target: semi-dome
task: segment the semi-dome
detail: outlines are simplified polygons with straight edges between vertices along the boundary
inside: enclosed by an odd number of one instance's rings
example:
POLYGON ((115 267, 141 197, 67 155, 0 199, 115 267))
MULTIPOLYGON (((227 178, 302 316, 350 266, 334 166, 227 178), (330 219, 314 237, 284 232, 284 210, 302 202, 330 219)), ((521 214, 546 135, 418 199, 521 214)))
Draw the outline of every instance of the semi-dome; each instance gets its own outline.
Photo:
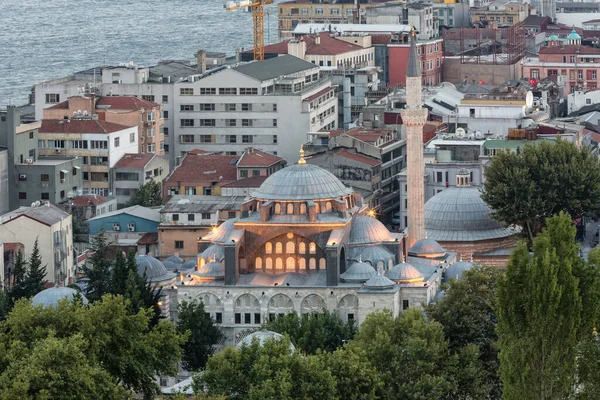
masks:
POLYGON ((206 261, 213 260, 220 262, 224 260, 225 256, 224 247, 218 244, 212 244, 206 249, 201 253, 197 256, 202 258, 206 261))
POLYGON ((474 265, 472 262, 459 261, 459 262, 454 263, 447 268, 445 272, 445 281, 449 281, 455 279, 460 279, 465 271, 472 269, 474 265))
POLYGON ((168 280, 174 278, 176 275, 172 272, 168 271, 161 261, 151 256, 147 255, 136 255, 135 259, 137 266, 137 271, 140 276, 146 275, 147 279, 152 282, 156 282, 168 280))
POLYGON ((511 229, 505 228, 491 217, 491 208, 482 200, 480 190, 475 187, 454 187, 442 191, 428 200, 425 205, 425 227, 428 238, 443 242, 475 241, 502 238, 512 236, 515 232, 511 229))
POLYGON ((234 226, 234 222, 237 221, 237 217, 226 221, 217 227, 212 230, 207 236, 203 237, 204 240, 210 240, 211 242, 224 243, 228 239, 235 228, 234 226))
POLYGON ((388 278, 394 281, 401 283, 409 283, 422 282, 424 279, 424 275, 416 268, 412 265, 406 262, 402 262, 396 265, 391 269, 387 275, 388 278))
POLYGON ((351 247, 349 251, 349 259, 355 261, 361 261, 370 263, 375 269, 381 261, 384 266, 391 266, 390 260, 393 264, 395 258, 393 254, 381 246, 371 246, 361 246, 351 247))
POLYGON ((385 226, 385 225, 378 220, 376 218, 364 215, 358 215, 353 218, 350 233, 350 244, 366 244, 379 243, 392 240, 389 230, 385 226))
POLYGON ((182 271, 184 271, 195 270, 197 266, 197 260, 195 259, 191 259, 193 260, 189 260, 179 266, 179 270, 182 271))
POLYGON ((367 281, 364 285, 365 288, 375 290, 379 290, 390 289, 395 286, 395 282, 394 282, 382 274, 379 273, 367 281))
POLYGON ((175 264, 183 264, 184 262, 184 260, 179 257, 175 255, 172 255, 163 260, 163 265, 166 261, 167 262, 175 264))
POLYGON ((351 265, 345 272, 340 275, 340 278, 346 282, 365 282, 376 275, 377 275, 376 271, 373 266, 367 263, 359 261, 351 265))
MULTIPOLYGON (((256 340, 261 347, 269 340, 274 340, 278 341, 280 340, 284 340, 284 336, 276 332, 266 330, 262 330, 256 331, 244 337, 237 345, 237 347, 249 346, 256 340)), ((295 351, 295 347, 290 342, 290 351, 293 352, 295 351)))
POLYGON ((195 278, 196 277, 203 279, 224 279, 225 273, 225 267, 223 263, 214 261, 210 261, 212 262, 207 263, 192 274, 195 278))
POLYGON ((299 164, 284 168, 269 176, 257 190, 251 193, 252 197, 265 200, 302 200, 329 199, 341 197, 351 194, 352 190, 344 185, 337 177, 330 172, 318 166, 306 164, 299 164))
POLYGON ((32 300, 32 303, 34 306, 41 305, 45 307, 56 307, 60 301, 64 299, 68 299, 72 300, 78 295, 79 295, 83 304, 88 304, 88 300, 83 294, 76 290, 68 287, 58 287, 58 286, 43 290, 35 295, 32 300))
POLYGON ((446 254, 446 250, 436 241, 430 238, 426 238, 417 241, 408 251, 409 255, 420 257, 433 258, 441 257, 446 254))

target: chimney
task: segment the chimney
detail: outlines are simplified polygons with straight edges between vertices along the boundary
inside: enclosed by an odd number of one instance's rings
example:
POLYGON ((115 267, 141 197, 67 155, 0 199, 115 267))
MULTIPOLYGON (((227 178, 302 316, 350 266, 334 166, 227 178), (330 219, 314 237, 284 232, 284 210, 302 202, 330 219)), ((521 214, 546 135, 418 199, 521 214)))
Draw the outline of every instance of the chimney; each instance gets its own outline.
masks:
POLYGON ((315 44, 320 45, 320 34, 316 34, 318 35, 315 38, 315 44))
POLYGON ((195 55, 196 62, 197 64, 196 68, 199 73, 203 73, 206 72, 206 51, 204 50, 199 50, 195 55))

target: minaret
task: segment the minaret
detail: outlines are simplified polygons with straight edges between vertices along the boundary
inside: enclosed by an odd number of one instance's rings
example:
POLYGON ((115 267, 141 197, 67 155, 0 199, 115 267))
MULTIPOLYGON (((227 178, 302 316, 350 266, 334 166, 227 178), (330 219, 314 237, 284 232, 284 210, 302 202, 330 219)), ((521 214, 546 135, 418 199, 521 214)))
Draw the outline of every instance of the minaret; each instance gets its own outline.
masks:
POLYGON ((427 109, 422 107, 421 95, 422 89, 420 66, 420 62, 417 56, 416 41, 416 34, 413 26, 410 36, 410 48, 406 74, 406 108, 401 111, 402 121, 406 128, 407 147, 407 220, 409 249, 419 240, 425 238, 424 207, 425 200, 424 195, 424 172, 423 149, 423 127, 426 121, 428 113, 427 109))

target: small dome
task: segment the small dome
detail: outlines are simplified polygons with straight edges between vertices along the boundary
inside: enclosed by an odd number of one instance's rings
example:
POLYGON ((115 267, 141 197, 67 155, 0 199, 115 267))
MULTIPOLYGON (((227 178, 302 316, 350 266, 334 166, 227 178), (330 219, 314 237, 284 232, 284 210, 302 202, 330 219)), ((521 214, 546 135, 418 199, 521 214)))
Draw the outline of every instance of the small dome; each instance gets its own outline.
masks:
POLYGON ((444 290, 440 290, 435 296, 433 300, 433 303, 439 302, 441 300, 445 297, 446 293, 446 291, 444 290))
POLYGON ((376 271, 373 266, 367 263, 361 262, 356 262, 349 267, 344 273, 340 275, 341 279, 347 282, 365 282, 376 275, 377 275, 376 271))
POLYGON ((213 261, 206 264, 200 268, 192 274, 193 276, 205 279, 209 278, 216 279, 224 279, 225 273, 225 268, 224 264, 220 262, 213 261))
POLYGON ((302 200, 331 199, 346 196, 352 193, 352 189, 347 187, 334 175, 330 172, 318 166, 306 164, 298 164, 284 168, 269 176, 257 190, 250 194, 254 198, 265 200, 302 200))
POLYGON ((464 168, 461 168, 457 171, 457 175, 470 175, 470 171, 464 168))
POLYGON ((575 29, 573 27, 573 29, 569 35, 567 37, 568 40, 580 40, 581 38, 581 36, 577 33, 575 29))
POLYGON ((144 276, 144 272, 149 281, 154 282, 163 281, 171 279, 175 277, 174 273, 168 271, 162 262, 155 258, 151 256, 147 255, 136 255, 135 259, 137 266, 137 271, 140 276, 144 276))
POLYGON ((222 243, 226 241, 234 230, 234 222, 237 221, 237 217, 233 219, 230 219, 224 222, 202 239, 206 240, 210 240, 212 242, 222 243))
POLYGON ((551 41, 557 41, 559 40, 558 36, 554 33, 552 34, 551 34, 548 40, 551 41))
POLYGON ((445 281, 448 282, 454 279, 460 279, 465 271, 469 270, 473 268, 474 264, 470 262, 459 261, 459 262, 454 263, 447 268, 445 272, 445 281))
POLYGON ((389 279, 401 283, 407 283, 422 282, 424 279, 424 275, 412 265, 405 262, 403 262, 394 266, 387 275, 389 279))
POLYGON ((390 289, 395 286, 395 282, 394 282, 385 276, 381 274, 377 274, 377 275, 368 280, 364 285, 364 287, 369 289, 378 290, 390 289))
POLYGON ((351 247, 349 253, 349 258, 350 260, 366 262, 370 263, 374 267, 376 268, 379 262, 383 262, 384 266, 388 266, 390 259, 393 263, 394 259, 394 255, 384 248, 380 246, 358 246, 356 247, 351 247))
MULTIPOLYGON (((284 340, 285 338, 284 336, 276 332, 265 330, 259 330, 248 335, 241 339, 237 346, 238 347, 246 346, 250 346, 254 340, 257 340, 261 348, 265 343, 266 341, 271 340, 284 340)), ((295 351, 295 347, 290 342, 290 351, 293 352, 295 351)))
POLYGON ((182 264, 178 263, 176 263, 166 260, 165 260, 162 262, 164 266, 168 271, 173 271, 182 269, 181 268, 182 264))
POLYGON ((446 249, 440 246, 435 240, 426 238, 418 241, 408 250, 409 254, 414 256, 421 257, 432 258, 441 257, 446 254, 446 249))
POLYGON ((167 262, 175 264, 183 264, 184 262, 184 260, 179 257, 175 255, 172 255, 163 260, 163 265, 166 261, 167 262))
POLYGON ((202 258, 206 261, 213 260, 220 262, 224 260, 225 256, 224 251, 224 246, 217 244, 212 244, 206 249, 201 253, 197 256, 202 258))
POLYGON ((350 244, 377 244, 383 242, 392 240, 389 230, 385 226, 385 225, 375 218, 364 215, 358 215, 353 218, 350 233, 350 244))
POLYGON ((52 307, 56 307, 60 300, 67 298, 73 300, 77 295, 81 296, 82 302, 84 304, 88 304, 87 298, 81 293, 74 289, 67 287, 56 287, 50 288, 43 290, 35 295, 32 300, 33 306, 42 305, 45 307, 51 306, 52 307))
POLYGON ((187 261, 183 264, 179 266, 179 270, 182 271, 184 271, 195 270, 198 264, 196 259, 192 259, 187 261))

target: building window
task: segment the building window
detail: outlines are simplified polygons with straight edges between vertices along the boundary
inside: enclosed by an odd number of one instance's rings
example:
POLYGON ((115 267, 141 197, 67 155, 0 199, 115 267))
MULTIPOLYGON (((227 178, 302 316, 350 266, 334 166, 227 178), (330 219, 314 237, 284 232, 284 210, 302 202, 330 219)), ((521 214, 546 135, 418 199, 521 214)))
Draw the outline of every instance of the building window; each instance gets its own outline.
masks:
POLYGON ((179 214, 173 214, 172 218, 173 222, 178 222, 179 220, 179 214))
POLYGON ((253 141, 253 136, 251 135, 242 135, 242 143, 252 143, 253 141))
POLYGON ((240 88, 240 95, 257 95, 258 93, 258 89, 256 88, 240 88))
POLYGON ((275 253, 277 254, 281 254, 283 251, 283 247, 281 242, 277 242, 275 246, 275 253))
POLYGON ((114 138, 114 147, 119 147, 120 142, 120 138, 119 137, 115 137, 117 138, 114 138))
POLYGON ((216 126, 215 119, 200 119, 200 126, 203 127, 212 127, 216 126))
POLYGON ((243 103, 242 105, 241 103, 241 110, 244 111, 252 111, 252 104, 247 103, 243 103))
POLYGON ((202 213, 202 219, 210 219, 211 217, 211 213, 202 213))
POLYGON ((163 109, 162 116, 163 114, 163 119, 169 119, 169 112, 164 110, 163 109))
POLYGON ((212 195, 212 190, 211 188, 203 187, 203 195, 212 195))
POLYGON ((241 313, 235 313, 235 324, 241 324, 241 313))
POLYGON ((45 96, 46 100, 46 103, 56 103, 60 102, 60 95, 58 94, 47 93, 45 96))
POLYGON ((223 319, 222 314, 221 312, 217 312, 216 314, 215 312, 215 322, 218 323, 222 323, 223 319))
POLYGON ((195 214, 188 214, 188 222, 194 222, 195 220, 195 214))
POLYGON ((130 133, 130 143, 134 143, 135 141, 135 132, 131 132, 133 133, 130 133))
POLYGON ((311 242, 309 246, 309 253, 312 254, 316 254, 316 244, 313 242, 311 242))
POLYGON ((49 200, 49 193, 47 192, 43 192, 45 193, 41 193, 41 199, 44 200, 49 200))
POLYGON ((186 186, 185 189, 185 194, 188 195, 196 195, 196 187, 194 186, 186 186))
POLYGON ((180 88, 180 95, 184 96, 187 95, 193 95, 193 88, 180 88))
POLYGON ((272 125, 273 127, 277 127, 278 126, 277 119, 273 119, 272 121, 272 125))
POLYGON ((21 181, 26 181, 27 179, 27 175, 25 174, 19 174, 18 180, 21 181))
POLYGON ((277 135, 273 135, 273 144, 277 144, 278 143, 278 139, 277 135))
POLYGON ((570 56, 570 63, 575 63, 576 61, 576 57, 574 56, 570 56))
POLYGON ((27 193, 25 192, 19 192, 19 199, 22 200, 26 200, 27 198, 27 193))
POLYGON ((595 71, 592 71, 591 75, 592 77, 590 78, 594 80, 597 79, 597 71, 594 70, 595 71))
POLYGON ((120 224, 118 223, 113 223, 113 231, 120 231, 120 224))
POLYGON ((236 212, 234 211, 229 211, 228 214, 228 219, 231 219, 236 218, 236 212))
POLYGON ((225 105, 225 111, 236 111, 237 107, 236 108, 236 104, 230 103, 226 104, 225 105))
POLYGON ((226 126, 230 127, 234 127, 237 126, 237 120, 235 119, 227 119, 226 122, 226 126))
POLYGON ((65 198, 65 190, 61 190, 60 193, 61 200, 63 198, 65 198))
POLYGON ((192 119, 181 119, 180 122, 181 127, 193 127, 194 125, 194 120, 192 119))
POLYGON ((236 95, 237 93, 237 89, 235 88, 219 88, 219 95, 236 95))
POLYGON ((216 95, 216 88, 200 88, 200 94, 203 95, 216 95))
POLYGON ((250 119, 242 119, 242 126, 245 127, 249 127, 253 126, 253 121, 250 119))
POLYGON ((226 143, 237 143, 237 136, 235 135, 226 135, 226 143))
POLYGON ((179 240, 176 240, 175 243, 175 249, 184 249, 184 242, 179 240))
POLYGON ((402 303, 402 309, 405 310, 409 308, 409 300, 403 300, 402 303))
POLYGON ((168 103, 169 99, 168 100, 168 95, 162 95, 162 102, 164 103, 168 103))

